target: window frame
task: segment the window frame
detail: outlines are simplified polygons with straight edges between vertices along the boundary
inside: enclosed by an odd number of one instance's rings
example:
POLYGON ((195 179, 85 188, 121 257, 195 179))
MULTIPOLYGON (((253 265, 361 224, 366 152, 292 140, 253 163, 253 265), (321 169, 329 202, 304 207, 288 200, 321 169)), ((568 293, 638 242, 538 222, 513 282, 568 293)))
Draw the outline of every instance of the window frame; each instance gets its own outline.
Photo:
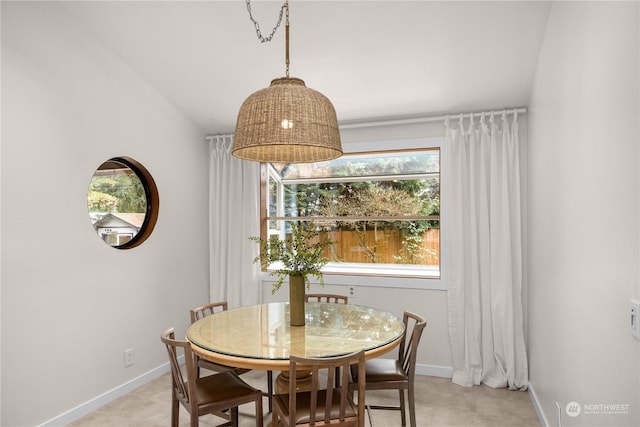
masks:
MULTIPOLYGON (((367 277, 367 286, 380 287, 394 287, 439 290, 445 290, 446 286, 442 278, 443 274, 443 261, 440 254, 440 266, 437 276, 418 275, 406 274, 409 269, 407 265, 397 269, 391 268, 386 263, 384 268, 385 272, 376 272, 375 264, 358 264, 357 269, 351 269, 346 264, 341 266, 331 265, 323 269, 324 283, 330 285, 344 285, 348 286, 362 284, 362 276, 367 277)), ((443 162, 442 153, 443 137, 428 137, 424 138, 397 139, 368 142, 369 141, 343 144, 344 154, 354 154, 374 152, 398 152, 425 149, 439 149, 440 155, 439 179, 441 180, 442 166, 443 162)), ((268 165, 261 163, 260 184, 260 231, 262 239, 266 238, 268 217, 267 206, 267 189, 269 177, 268 165)), ((440 253, 442 255, 444 242, 443 237, 442 206, 440 216, 440 253)), ((268 271, 262 271, 261 278, 266 282, 273 280, 268 271)), ((442 194, 442 181, 440 183, 440 193, 442 194)), ((282 203, 281 199, 278 203, 282 203)))

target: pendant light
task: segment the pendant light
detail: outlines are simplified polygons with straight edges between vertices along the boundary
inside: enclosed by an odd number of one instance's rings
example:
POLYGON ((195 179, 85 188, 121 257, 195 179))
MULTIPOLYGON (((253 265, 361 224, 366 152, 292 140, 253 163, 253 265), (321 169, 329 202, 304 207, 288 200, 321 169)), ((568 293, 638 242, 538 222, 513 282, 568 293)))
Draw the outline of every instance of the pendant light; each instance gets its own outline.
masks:
MULTIPOLYGON (((334 159, 342 155, 342 149, 336 113, 331 101, 319 92, 307 87, 302 79, 289 76, 289 9, 287 0, 284 5, 285 17, 286 44, 285 55, 286 77, 273 79, 269 87, 260 90, 250 95, 242 104, 238 114, 232 152, 234 156, 243 159, 264 162, 287 163, 308 163, 334 159)), ((265 42, 260 33, 258 23, 252 18, 249 0, 247 0, 247 7, 260 39, 265 42)), ((271 34, 272 37, 280 22, 280 20, 271 34)))

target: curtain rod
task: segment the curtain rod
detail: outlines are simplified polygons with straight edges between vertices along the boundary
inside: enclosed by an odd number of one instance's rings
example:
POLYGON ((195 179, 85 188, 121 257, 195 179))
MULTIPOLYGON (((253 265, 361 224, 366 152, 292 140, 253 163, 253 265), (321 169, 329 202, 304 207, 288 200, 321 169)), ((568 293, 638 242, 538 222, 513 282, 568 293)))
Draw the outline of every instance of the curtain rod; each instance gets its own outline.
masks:
MULTIPOLYGON (((410 124, 443 121, 448 117, 453 118, 459 117, 462 114, 466 119, 471 115, 474 117, 480 117, 483 112, 471 112, 473 113, 455 113, 444 115, 407 118, 387 119, 382 119, 374 121, 361 122, 357 121, 350 122, 346 122, 339 124, 339 128, 344 129, 381 126, 392 125, 410 124)), ((522 107, 517 108, 500 110, 493 110, 484 112, 485 115, 496 114, 500 114, 504 111, 508 114, 513 114, 516 112, 519 114, 523 114, 527 112, 526 108, 522 107)))
MULTIPOLYGON (((344 129, 396 125, 422 123, 444 121, 447 117, 452 118, 458 117, 462 114, 466 119, 471 115, 474 117, 480 117, 483 112, 470 112, 472 113, 456 113, 434 116, 424 116, 408 118, 383 119, 367 121, 356 121, 339 123, 339 128, 344 129)), ((490 115, 491 113, 500 114, 504 111, 508 114, 513 114, 516 112, 519 114, 523 114, 527 112, 527 108, 522 107, 499 110, 491 110, 483 113, 486 115, 490 115)), ((233 136, 233 134, 210 134, 205 136, 205 140, 209 140, 215 137, 233 136)))

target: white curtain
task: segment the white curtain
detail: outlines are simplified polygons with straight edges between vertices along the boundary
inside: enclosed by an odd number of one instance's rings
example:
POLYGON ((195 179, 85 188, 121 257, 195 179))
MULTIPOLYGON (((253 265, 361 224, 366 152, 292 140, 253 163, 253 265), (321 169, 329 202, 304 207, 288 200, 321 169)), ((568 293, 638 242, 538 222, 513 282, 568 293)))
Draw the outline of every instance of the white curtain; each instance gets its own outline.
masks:
POLYGON ((231 155, 233 135, 215 135, 209 140, 210 166, 209 234, 210 250, 210 301, 227 300, 230 308, 261 303, 260 266, 253 263, 253 259, 259 254, 259 246, 248 238, 252 236, 259 236, 259 163, 237 159, 231 155))
POLYGON ((508 387, 512 389, 526 389, 528 385, 528 370, 523 331, 521 209, 517 111, 510 125, 505 111, 497 118, 491 113, 487 123, 483 113, 476 124, 470 114, 466 128, 462 114, 457 125, 445 120, 446 138, 443 148, 441 177, 443 188, 442 199, 444 232, 448 243, 443 249, 443 275, 448 287, 449 334, 454 367, 453 382, 465 386, 470 386, 484 383, 492 387, 508 387))

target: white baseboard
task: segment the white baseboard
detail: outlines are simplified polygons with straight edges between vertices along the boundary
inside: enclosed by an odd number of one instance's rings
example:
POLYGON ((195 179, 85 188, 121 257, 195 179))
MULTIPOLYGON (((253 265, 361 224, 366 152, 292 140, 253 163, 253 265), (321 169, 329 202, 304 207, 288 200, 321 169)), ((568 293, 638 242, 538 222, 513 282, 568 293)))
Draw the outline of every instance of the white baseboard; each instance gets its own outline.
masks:
POLYGON ((416 374, 421 375, 438 377, 447 378, 452 378, 453 374, 453 367, 433 365, 416 364, 416 374))
POLYGON ((552 424, 549 423, 542 408, 534 387, 530 382, 528 386, 528 391, 532 404, 537 415, 539 421, 542 427, 552 427, 552 424))
MULTIPOLYGON (((96 397, 39 425, 38 427, 51 427, 64 426, 73 422, 105 405, 150 382, 166 373, 170 371, 170 366, 168 362, 143 374, 96 397)), ((184 356, 180 356, 180 363, 184 362, 184 356)))

